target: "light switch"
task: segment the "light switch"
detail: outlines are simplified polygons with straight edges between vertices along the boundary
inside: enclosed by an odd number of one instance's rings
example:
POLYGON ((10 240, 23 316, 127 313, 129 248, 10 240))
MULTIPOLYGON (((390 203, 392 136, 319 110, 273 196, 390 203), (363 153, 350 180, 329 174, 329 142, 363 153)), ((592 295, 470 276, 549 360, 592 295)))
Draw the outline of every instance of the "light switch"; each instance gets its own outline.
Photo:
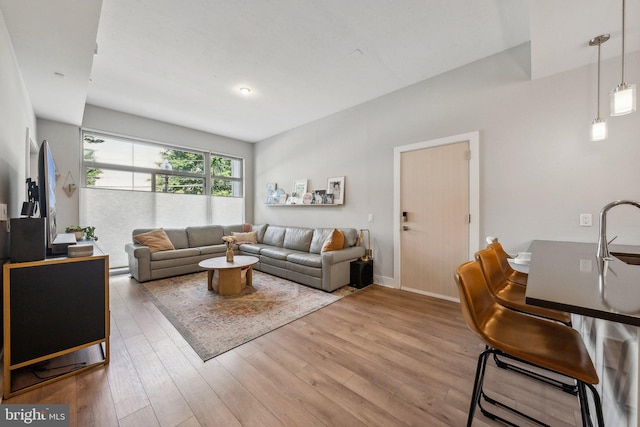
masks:
POLYGON ((369 213, 368 216, 368 222, 373 222, 374 220, 374 215, 373 213, 369 213))

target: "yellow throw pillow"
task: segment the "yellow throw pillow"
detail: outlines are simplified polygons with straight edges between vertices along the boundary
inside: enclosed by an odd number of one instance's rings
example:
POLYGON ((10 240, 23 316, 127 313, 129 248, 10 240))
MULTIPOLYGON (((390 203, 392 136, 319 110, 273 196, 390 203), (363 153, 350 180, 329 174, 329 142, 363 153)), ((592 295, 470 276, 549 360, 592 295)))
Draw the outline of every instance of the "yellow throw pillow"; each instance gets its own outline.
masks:
POLYGON ((244 233, 236 232, 232 232, 232 234, 236 239, 235 243, 237 244, 250 243, 257 243, 257 232, 242 232, 244 233))
POLYGON ((158 229, 148 232, 139 234, 134 236, 134 239, 141 244, 149 247, 151 254, 158 251, 169 250, 174 250, 175 248, 172 243, 169 239, 166 233, 163 229, 158 229))
POLYGON ((342 231, 335 229, 334 228, 331 234, 325 241, 321 250, 321 252, 325 252, 339 250, 343 248, 344 244, 344 235, 342 231))

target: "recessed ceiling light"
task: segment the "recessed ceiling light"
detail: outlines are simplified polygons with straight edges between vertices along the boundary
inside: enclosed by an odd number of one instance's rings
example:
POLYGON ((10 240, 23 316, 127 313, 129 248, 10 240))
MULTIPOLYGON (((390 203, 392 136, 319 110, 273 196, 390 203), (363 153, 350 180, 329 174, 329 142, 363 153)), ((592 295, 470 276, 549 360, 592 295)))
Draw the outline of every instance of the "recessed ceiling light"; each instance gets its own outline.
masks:
POLYGON ((241 94, 246 95, 247 95, 251 94, 252 90, 250 88, 246 87, 241 87, 239 90, 241 94))

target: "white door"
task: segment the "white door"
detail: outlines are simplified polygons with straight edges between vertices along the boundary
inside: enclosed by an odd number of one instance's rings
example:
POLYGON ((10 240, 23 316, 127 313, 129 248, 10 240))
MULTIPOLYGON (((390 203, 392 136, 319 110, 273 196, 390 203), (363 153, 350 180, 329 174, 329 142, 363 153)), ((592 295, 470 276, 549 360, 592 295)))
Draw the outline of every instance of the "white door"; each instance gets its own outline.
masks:
POLYGON ((469 167, 470 152, 469 141, 464 141, 407 151, 400 153, 400 208, 401 212, 400 233, 400 288, 449 299, 458 299, 458 294, 453 275, 456 267, 469 259, 469 226, 470 218, 469 167))

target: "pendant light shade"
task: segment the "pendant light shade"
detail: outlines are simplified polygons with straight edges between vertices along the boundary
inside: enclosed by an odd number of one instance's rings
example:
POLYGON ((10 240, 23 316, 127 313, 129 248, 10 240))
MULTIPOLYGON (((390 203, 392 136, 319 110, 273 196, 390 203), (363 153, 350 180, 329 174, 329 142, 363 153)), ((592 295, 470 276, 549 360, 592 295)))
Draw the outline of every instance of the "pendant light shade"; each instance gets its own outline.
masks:
POLYGON ((624 69, 625 65, 624 61, 625 57, 625 0, 622 0, 622 75, 621 82, 610 95, 610 112, 611 116, 618 116, 628 114, 636 111, 636 84, 627 84, 624 80, 624 69))
POLYGON ((616 116, 628 114, 636 111, 636 85, 634 84, 621 83, 610 95, 610 106, 611 116, 616 116))
POLYGON ((596 118, 591 125, 591 141, 599 141, 607 139, 608 135, 608 131, 607 124, 605 120, 601 118, 596 118))
POLYGON ((598 141, 606 139, 608 136, 608 130, 606 121, 600 117, 600 48, 601 44, 609 40, 610 36, 609 34, 604 34, 594 38, 589 41, 589 46, 598 46, 597 78, 597 116, 591 125, 591 141, 598 141))

